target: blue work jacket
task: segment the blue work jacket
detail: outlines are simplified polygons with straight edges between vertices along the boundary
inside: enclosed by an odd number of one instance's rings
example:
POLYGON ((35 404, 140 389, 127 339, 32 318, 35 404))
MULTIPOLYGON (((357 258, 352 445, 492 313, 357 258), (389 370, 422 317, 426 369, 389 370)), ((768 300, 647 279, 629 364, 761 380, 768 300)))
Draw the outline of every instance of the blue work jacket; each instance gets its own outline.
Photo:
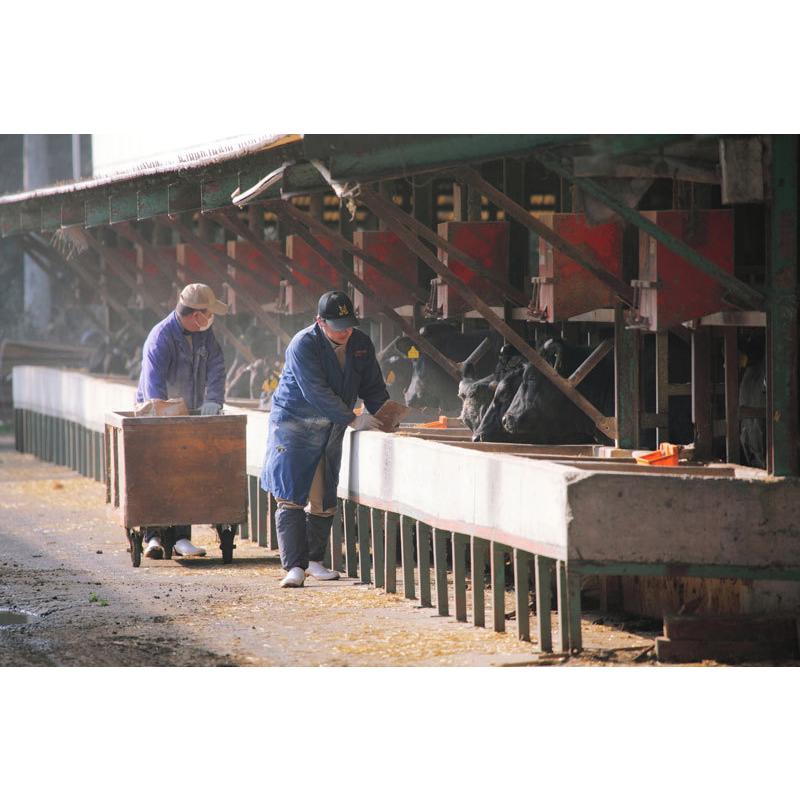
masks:
POLYGON ((186 334, 175 312, 171 312, 166 318, 153 327, 144 343, 142 357, 142 367, 136 395, 137 402, 153 399, 184 399, 190 411, 197 410, 206 401, 222 404, 224 400, 225 384, 225 370, 223 353, 211 330, 191 334, 192 347, 186 342, 186 334))
POLYGON ((314 474, 321 457, 325 456, 325 487, 323 505, 327 509, 335 506, 344 431, 355 416, 352 411, 359 396, 370 413, 375 413, 389 397, 370 337, 356 328, 347 343, 344 372, 340 366, 332 345, 316 322, 295 335, 286 350, 284 367, 279 384, 272 398, 265 459, 261 479, 262 488, 277 497, 303 506, 307 503, 314 474))

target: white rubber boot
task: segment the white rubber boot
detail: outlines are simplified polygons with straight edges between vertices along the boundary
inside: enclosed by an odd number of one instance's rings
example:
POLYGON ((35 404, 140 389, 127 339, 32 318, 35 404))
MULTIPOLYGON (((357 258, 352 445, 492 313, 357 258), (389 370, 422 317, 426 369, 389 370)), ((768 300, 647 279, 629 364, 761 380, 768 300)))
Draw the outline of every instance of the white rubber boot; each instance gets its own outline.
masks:
POLYGON ((159 537, 151 537, 146 544, 143 555, 147 558, 154 559, 162 559, 164 554, 163 547, 159 537))
POLYGON ((206 551, 204 548, 198 547, 192 544, 190 540, 184 538, 175 542, 173 550, 179 555, 184 557, 193 556, 206 556, 206 551))
POLYGON ((299 588, 303 586, 305 577, 303 569, 299 567, 292 567, 280 583, 280 588, 299 588))
POLYGON ((321 581, 336 580, 340 578, 339 572, 328 569, 318 562, 310 561, 305 574, 321 581))

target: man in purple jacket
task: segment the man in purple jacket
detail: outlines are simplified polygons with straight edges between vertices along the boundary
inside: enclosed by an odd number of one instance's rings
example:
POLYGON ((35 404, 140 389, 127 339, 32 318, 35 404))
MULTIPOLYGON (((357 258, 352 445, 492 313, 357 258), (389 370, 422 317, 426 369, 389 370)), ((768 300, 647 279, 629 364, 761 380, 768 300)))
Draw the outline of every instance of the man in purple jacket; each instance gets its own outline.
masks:
MULTIPOLYGON (((196 283, 187 285, 181 292, 176 309, 151 330, 143 346, 141 374, 136 395, 137 404, 152 399, 170 399, 183 398, 190 412, 205 415, 216 415, 221 411, 224 400, 225 382, 225 369, 223 353, 211 329, 214 316, 227 314, 227 305, 216 299, 213 291, 208 285, 196 283)), ((180 556, 205 555, 205 550, 191 544, 191 525, 175 526, 175 550, 180 556)), ((156 528, 145 533, 145 557, 163 558, 163 548, 156 528)))

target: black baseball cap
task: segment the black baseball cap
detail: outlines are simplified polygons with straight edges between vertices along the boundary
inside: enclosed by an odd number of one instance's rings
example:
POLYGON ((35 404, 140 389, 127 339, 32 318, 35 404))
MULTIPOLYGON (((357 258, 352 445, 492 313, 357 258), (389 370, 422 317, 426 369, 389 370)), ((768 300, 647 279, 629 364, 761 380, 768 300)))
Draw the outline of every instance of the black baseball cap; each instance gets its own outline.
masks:
POLYGON ((359 325, 359 321, 356 317, 352 301, 344 291, 330 291, 320 297, 318 305, 318 316, 324 320, 333 330, 339 331, 359 325))

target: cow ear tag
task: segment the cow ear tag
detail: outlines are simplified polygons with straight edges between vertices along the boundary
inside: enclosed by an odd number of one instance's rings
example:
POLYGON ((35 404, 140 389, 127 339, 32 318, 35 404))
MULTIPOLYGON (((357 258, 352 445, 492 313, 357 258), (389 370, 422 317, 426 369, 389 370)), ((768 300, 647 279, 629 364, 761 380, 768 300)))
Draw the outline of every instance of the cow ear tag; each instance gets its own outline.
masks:
POLYGON ((395 382, 396 378, 395 374, 394 372, 390 370, 386 377, 386 382, 385 380, 386 385, 391 385, 395 382))
POLYGON ((410 359, 418 359, 420 354, 418 350, 412 345, 408 351, 406 356, 410 359))

